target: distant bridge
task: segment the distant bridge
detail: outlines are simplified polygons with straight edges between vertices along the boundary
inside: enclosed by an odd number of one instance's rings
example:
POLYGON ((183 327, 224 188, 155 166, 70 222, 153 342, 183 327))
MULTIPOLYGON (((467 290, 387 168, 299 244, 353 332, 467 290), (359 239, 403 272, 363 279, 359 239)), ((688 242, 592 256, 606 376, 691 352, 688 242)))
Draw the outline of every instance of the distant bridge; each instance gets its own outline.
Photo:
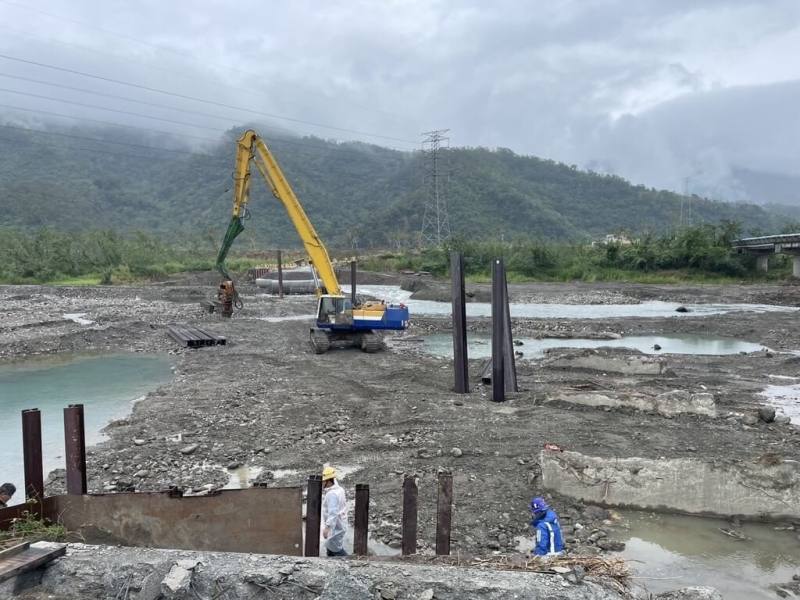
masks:
POLYGON ((757 268, 765 272, 768 271, 768 262, 770 254, 784 254, 792 256, 793 268, 793 277, 800 278, 800 233, 793 233, 740 239, 732 241, 732 246, 740 253, 749 253, 757 255, 757 268))

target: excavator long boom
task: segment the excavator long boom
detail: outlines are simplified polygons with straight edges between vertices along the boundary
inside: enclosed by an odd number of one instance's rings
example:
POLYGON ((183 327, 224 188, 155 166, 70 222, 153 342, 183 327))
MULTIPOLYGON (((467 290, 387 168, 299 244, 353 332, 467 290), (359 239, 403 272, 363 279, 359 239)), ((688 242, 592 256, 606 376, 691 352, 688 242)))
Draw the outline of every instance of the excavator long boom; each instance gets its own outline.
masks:
POLYGON ((235 238, 244 228, 242 221, 247 215, 247 204, 249 199, 251 172, 250 163, 253 162, 264 178, 273 195, 282 203, 288 214, 302 241, 310 261, 317 272, 323 288, 320 292, 338 296, 343 294, 326 248, 319 237, 274 157, 262 139, 252 130, 246 130, 237 142, 237 151, 234 175, 234 200, 232 216, 224 241, 217 258, 217 267, 225 277, 229 278, 224 268, 224 261, 228 251, 235 238))

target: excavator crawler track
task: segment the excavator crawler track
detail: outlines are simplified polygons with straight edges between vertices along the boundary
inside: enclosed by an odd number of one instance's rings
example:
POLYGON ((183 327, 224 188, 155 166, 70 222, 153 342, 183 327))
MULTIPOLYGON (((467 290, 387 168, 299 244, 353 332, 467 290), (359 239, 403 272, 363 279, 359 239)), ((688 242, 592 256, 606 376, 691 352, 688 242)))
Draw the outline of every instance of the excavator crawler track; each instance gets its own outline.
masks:
POLYGON ((380 351, 383 347, 383 341, 381 335, 374 332, 366 333, 361 336, 361 351, 368 353, 374 353, 380 351))
POLYGON ((310 331, 310 341, 313 351, 317 354, 324 354, 330 349, 331 343, 330 338, 328 333, 322 330, 312 328, 310 331))

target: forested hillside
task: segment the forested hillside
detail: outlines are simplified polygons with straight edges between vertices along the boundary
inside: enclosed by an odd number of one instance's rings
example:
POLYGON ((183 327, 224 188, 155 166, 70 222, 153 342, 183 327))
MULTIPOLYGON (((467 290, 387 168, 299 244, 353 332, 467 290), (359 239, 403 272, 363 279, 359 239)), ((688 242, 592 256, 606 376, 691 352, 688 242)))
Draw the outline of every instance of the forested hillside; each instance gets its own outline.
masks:
MULTIPOLYGON (((4 126, 0 131, 0 225, 34 229, 43 226, 72 230, 107 228, 156 232, 166 238, 204 237, 213 245, 226 227, 231 203, 231 176, 237 132, 231 132, 217 146, 192 149, 175 139, 127 130, 85 127, 53 130, 52 136, 4 126)), ((526 237, 575 240, 626 229, 636 233, 647 230, 662 231, 677 226, 680 210, 680 195, 632 185, 620 178, 583 172, 566 165, 498 150, 459 148, 448 151, 450 217, 453 233, 466 237, 515 239, 526 237)), ((359 143, 337 143, 315 138, 287 138, 286 134, 264 134, 322 237, 334 247, 399 246, 413 242, 421 226, 424 192, 421 155, 359 143)), ((262 181, 255 181, 251 208, 253 216, 237 245, 257 247, 296 246, 298 240, 280 205, 267 193, 262 181)), ((754 205, 722 203, 693 198, 691 206, 693 222, 741 221, 746 231, 778 232, 787 220, 780 214, 754 205)))

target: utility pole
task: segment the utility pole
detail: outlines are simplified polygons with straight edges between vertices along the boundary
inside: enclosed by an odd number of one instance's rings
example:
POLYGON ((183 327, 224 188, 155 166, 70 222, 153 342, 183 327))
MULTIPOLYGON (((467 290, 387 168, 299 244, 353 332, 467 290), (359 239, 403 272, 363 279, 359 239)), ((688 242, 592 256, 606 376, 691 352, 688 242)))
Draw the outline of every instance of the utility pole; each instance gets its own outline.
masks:
POLYGON ((689 185, 690 177, 684 177, 684 182, 682 204, 682 208, 681 212, 683 221, 683 202, 685 198, 687 204, 686 211, 686 222, 682 224, 686 226, 691 225, 691 200, 689 196, 689 185))
POLYGON ((422 148, 424 167, 424 178, 423 182, 426 189, 426 195, 421 232, 421 239, 423 244, 439 246, 450 238, 451 233, 447 206, 446 189, 448 181, 445 162, 446 151, 449 147, 449 137, 444 136, 450 129, 423 132, 422 148))

